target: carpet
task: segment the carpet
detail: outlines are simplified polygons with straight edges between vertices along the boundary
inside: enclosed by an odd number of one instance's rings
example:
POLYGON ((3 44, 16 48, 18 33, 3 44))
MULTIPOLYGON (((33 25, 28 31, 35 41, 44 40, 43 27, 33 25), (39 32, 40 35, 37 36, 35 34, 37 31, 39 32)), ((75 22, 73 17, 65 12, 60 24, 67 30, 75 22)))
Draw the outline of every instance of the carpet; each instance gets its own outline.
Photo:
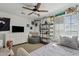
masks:
POLYGON ((41 43, 35 44, 26 43, 24 44, 13 46, 13 48, 12 48, 15 55, 16 55, 16 52, 19 47, 23 47, 28 53, 30 53, 35 50, 45 45, 41 43))

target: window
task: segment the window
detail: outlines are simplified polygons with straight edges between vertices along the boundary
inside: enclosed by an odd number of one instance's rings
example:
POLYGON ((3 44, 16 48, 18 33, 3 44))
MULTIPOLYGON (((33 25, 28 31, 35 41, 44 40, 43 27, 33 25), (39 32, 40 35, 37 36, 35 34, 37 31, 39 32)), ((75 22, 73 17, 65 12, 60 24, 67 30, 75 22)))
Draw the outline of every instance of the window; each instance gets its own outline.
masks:
POLYGON ((58 17, 56 18, 55 19, 55 40, 58 41, 59 40, 59 36, 65 32, 64 23, 64 17, 58 17))
POLYGON ((78 15, 71 15, 73 16, 68 16, 64 17, 65 29, 65 34, 72 35, 77 35, 78 29, 77 31, 78 25, 78 15))
POLYGON ((59 36, 64 34, 67 35, 78 35, 79 29, 78 31, 79 27, 78 28, 79 19, 78 21, 79 17, 76 13, 76 15, 68 16, 63 16, 59 18, 56 18, 55 21, 55 39, 59 39, 59 36))

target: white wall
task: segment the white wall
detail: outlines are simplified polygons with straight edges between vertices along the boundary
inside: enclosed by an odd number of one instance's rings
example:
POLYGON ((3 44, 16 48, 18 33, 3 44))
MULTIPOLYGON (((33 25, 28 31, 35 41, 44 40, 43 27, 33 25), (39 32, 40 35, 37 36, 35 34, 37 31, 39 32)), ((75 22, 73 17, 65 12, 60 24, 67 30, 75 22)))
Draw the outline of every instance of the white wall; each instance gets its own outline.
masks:
POLYGON ((6 37, 6 40, 12 39, 13 41, 14 46, 16 44, 27 42, 28 40, 27 41, 29 30, 30 32, 29 28, 27 28, 26 24, 27 24, 31 23, 31 19, 27 18, 29 17, 24 18, 20 16, 8 13, 0 11, 0 17, 4 17, 9 18, 11 19, 10 26, 10 31, 7 31, 3 32, 5 31, 1 32, 0 33, 5 33, 6 37), (25 29, 23 33, 12 33, 12 25, 19 26, 24 26, 24 30, 25 29))

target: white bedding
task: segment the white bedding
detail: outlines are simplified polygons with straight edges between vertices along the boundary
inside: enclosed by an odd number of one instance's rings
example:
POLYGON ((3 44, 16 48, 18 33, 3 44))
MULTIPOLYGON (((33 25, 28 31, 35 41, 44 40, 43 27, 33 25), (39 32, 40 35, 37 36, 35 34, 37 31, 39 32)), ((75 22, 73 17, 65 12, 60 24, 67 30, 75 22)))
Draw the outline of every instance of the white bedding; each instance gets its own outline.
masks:
POLYGON ((55 44, 56 43, 52 44, 54 43, 50 43, 46 45, 30 53, 31 56, 79 56, 79 50, 77 50, 69 48, 55 44))

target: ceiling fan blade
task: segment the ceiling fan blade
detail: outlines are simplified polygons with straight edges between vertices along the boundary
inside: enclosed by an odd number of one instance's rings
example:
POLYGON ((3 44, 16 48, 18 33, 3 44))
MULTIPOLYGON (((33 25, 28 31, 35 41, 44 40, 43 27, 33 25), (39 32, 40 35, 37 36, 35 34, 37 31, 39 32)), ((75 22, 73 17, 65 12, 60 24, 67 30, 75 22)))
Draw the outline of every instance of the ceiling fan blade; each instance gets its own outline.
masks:
POLYGON ((22 8, 27 9, 32 11, 34 10, 26 7, 22 7, 22 8))
POLYGON ((37 3, 36 7, 35 8, 35 9, 39 9, 39 8, 41 4, 42 3, 37 3))
POLYGON ((32 12, 27 15, 30 15, 34 13, 35 12, 32 12))
POLYGON ((39 12, 48 12, 48 10, 36 10, 39 12))

